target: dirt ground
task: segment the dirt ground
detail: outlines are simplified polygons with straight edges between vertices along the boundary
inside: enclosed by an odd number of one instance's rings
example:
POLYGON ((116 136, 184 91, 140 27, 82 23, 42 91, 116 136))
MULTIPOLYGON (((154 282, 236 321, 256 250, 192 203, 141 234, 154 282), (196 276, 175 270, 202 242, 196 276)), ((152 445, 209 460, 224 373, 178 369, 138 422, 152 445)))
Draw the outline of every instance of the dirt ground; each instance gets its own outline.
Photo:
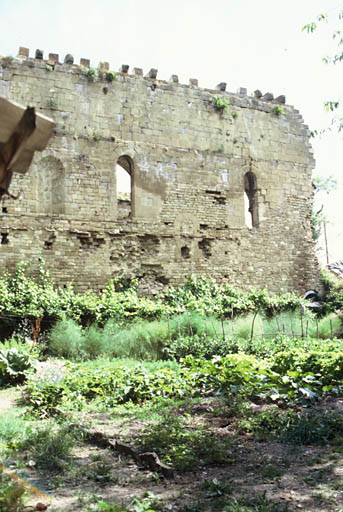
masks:
MULTIPOLYGON (((225 504, 233 500, 248 499, 265 494, 266 498, 278 504, 277 510, 319 512, 343 512, 343 446, 295 446, 271 442, 259 442, 250 435, 236 435, 229 453, 230 463, 195 468, 192 472, 176 473, 174 478, 166 479, 157 472, 142 466, 130 457, 105 448, 100 448, 84 441, 74 448, 72 466, 62 473, 44 472, 38 470, 24 454, 20 454, 22 463, 10 465, 6 468, 29 487, 33 494, 29 504, 34 505, 39 501, 49 506, 47 510, 65 512, 84 511, 95 495, 109 501, 126 504, 134 497, 141 499, 147 491, 153 493, 162 510, 184 512, 223 510, 225 504)), ((92 425, 92 429, 101 432, 110 438, 130 442, 134 448, 134 440, 144 426, 143 420, 114 418, 112 413, 83 413, 81 420, 92 425)), ((215 414, 209 398, 191 409, 191 420, 196 424, 208 425, 220 435, 234 435, 234 420, 215 414)), ((18 392, 7 393, 3 390, 0 394, 0 411, 14 409, 18 392)), ((327 408, 342 409, 342 400, 335 400, 322 405, 327 408)))

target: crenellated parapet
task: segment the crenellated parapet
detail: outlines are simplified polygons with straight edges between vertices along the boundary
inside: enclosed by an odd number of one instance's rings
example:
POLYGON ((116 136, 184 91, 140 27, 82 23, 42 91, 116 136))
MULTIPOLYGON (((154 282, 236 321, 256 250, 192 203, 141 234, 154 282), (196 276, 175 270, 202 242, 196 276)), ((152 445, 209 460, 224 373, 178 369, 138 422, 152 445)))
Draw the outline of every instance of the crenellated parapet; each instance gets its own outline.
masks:
MULTIPOLYGON (((66 54, 62 63, 59 59, 59 54, 53 53, 48 53, 48 58, 44 59, 44 51, 39 49, 34 52, 35 56, 30 58, 30 49, 23 47, 19 47, 17 59, 29 61, 33 66, 42 62, 51 67, 59 66, 56 70, 63 70, 63 66, 67 65, 66 71, 71 71, 70 66, 75 73, 82 73, 82 68, 91 68, 91 60, 84 58, 80 58, 80 65, 74 64, 74 57, 70 54, 66 54)), ((263 95, 261 91, 257 90, 250 95, 261 101, 282 105, 286 104, 286 99, 284 95, 280 95, 274 98, 273 94, 268 92, 263 95)), ((152 68, 144 75, 142 68, 133 67, 133 73, 129 76, 144 77, 146 79, 154 81, 157 80, 158 69, 152 68)), ((180 84, 178 75, 172 74, 169 81, 161 80, 158 81, 165 84, 171 82, 175 84, 179 84, 184 87, 199 87, 198 79, 194 78, 189 78, 189 84, 180 84)), ((110 70, 110 64, 107 62, 99 62, 97 69, 99 72, 99 80, 106 80, 106 76, 105 72, 110 70)), ((227 82, 222 82, 217 85, 215 89, 203 89, 215 93, 226 93, 227 82)), ((118 72, 124 75, 129 75, 130 66, 127 64, 122 64, 119 68, 118 72)), ((248 96, 247 88, 241 87, 235 93, 242 98, 248 96)))
POLYGON ((145 69, 122 64, 117 71, 106 61, 93 68, 89 59, 83 57, 77 65, 72 54, 63 56, 38 49, 30 56, 30 50, 21 46, 17 57, 0 57, 0 95, 15 102, 36 107, 36 111, 53 118, 56 128, 47 149, 35 157, 28 174, 13 181, 13 194, 21 194, 22 200, 0 203, 0 265, 9 267, 23 259, 44 258, 57 282, 63 284, 72 280, 79 289, 102 289, 109 279, 118 276, 138 278, 151 291, 166 283, 182 283, 192 274, 229 282, 241 288, 258 287, 278 291, 303 291, 317 286, 318 275, 310 224, 312 197, 311 173, 314 163, 308 130, 299 111, 287 104, 285 96, 256 90, 249 94, 245 86, 232 93, 224 80, 212 88, 200 88, 197 78, 190 78, 187 84, 180 83, 178 75, 172 74, 168 80, 160 80, 157 68, 145 69), (126 190, 120 190, 125 179, 129 182, 126 190))

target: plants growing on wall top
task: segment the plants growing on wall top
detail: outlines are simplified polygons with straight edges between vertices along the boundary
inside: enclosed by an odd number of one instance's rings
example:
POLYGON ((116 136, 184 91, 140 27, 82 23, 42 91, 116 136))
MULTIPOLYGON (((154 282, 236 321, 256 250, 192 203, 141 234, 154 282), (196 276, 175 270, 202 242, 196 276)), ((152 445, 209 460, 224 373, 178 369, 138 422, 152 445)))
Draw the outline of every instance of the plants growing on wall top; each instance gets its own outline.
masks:
POLYGON ((222 114, 229 109, 229 101, 221 97, 213 97, 213 103, 215 110, 222 114))

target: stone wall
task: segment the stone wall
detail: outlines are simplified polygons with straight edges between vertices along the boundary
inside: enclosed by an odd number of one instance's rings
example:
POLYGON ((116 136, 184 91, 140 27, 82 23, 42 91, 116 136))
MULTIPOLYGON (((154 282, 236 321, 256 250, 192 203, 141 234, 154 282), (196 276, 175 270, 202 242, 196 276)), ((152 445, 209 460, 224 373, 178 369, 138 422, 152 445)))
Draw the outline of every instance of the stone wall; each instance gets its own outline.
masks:
POLYGON ((286 104, 283 95, 275 100, 271 94, 247 96, 246 89, 240 89, 237 94, 226 92, 223 82, 214 90, 199 88, 196 79, 183 86, 174 74, 169 81, 157 80, 157 70, 151 70, 146 76, 136 67, 131 75, 124 65, 117 74, 110 73, 108 63, 100 63, 97 78, 86 59, 81 60, 82 65, 73 65, 71 55, 61 64, 57 55, 51 53, 46 61, 39 52, 31 59, 27 49, 21 48, 17 58, 0 58, 0 95, 25 105, 35 106, 37 110, 55 119, 56 128, 47 150, 35 156, 29 172, 24 176, 16 175, 11 189, 13 193, 21 192, 21 200, 15 201, 5 198, 0 206, 0 259, 2 266, 10 268, 22 260, 44 258, 56 282, 62 285, 72 280, 78 289, 102 289, 110 278, 117 276, 137 277, 152 291, 162 284, 184 282, 190 274, 207 276, 245 288, 266 287, 273 291, 304 291, 318 282, 318 272, 310 226, 312 195, 311 171, 314 165, 308 130, 297 110, 286 104), (116 167, 118 163, 131 175, 131 197, 122 199, 117 192, 116 167), (228 102, 229 107, 223 111, 216 109, 214 97, 228 102))

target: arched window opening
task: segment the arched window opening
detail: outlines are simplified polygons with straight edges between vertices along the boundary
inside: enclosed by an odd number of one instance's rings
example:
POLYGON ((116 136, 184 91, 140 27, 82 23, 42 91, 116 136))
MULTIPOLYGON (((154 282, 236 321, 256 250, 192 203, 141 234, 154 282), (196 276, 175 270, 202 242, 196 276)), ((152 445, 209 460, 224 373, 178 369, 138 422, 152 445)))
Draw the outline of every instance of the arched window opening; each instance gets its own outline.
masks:
POLYGON ((257 187, 256 176, 250 171, 244 175, 244 195, 245 217, 245 223, 248 228, 258 227, 258 215, 257 192, 257 187))
POLYGON ((117 191, 117 202, 118 218, 120 219, 131 218, 133 211, 132 189, 133 191, 133 163, 131 158, 125 155, 119 158, 116 165, 117 191))

